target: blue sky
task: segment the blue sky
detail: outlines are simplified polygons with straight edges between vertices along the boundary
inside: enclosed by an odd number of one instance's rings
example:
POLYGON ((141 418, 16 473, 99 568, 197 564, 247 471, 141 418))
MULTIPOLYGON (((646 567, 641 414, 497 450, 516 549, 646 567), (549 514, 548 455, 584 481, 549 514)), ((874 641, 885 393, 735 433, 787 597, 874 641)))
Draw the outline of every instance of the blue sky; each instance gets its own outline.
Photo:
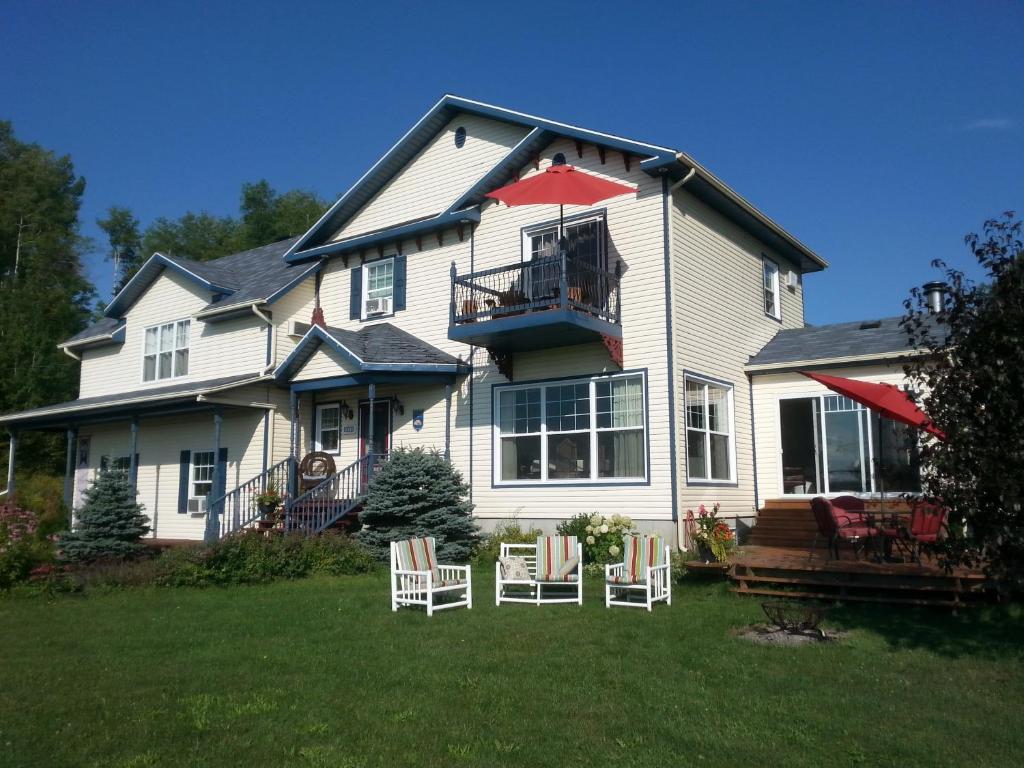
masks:
MULTIPOLYGON (((807 280, 807 321, 821 323, 898 314, 909 287, 931 278, 933 257, 971 267, 962 236, 1006 208, 1024 212, 1024 4, 1007 2, 761 3, 618 2, 412 3, 220 3, 0 2, 0 119, 12 119, 18 136, 70 155, 87 182, 82 233, 103 241, 94 220, 111 204, 129 205, 144 223, 191 209, 235 214, 241 182, 266 178, 280 191, 301 187, 335 199, 446 91, 687 151, 833 264, 807 280)), ((89 257, 89 273, 103 294, 109 289, 110 267, 99 252, 89 257)))

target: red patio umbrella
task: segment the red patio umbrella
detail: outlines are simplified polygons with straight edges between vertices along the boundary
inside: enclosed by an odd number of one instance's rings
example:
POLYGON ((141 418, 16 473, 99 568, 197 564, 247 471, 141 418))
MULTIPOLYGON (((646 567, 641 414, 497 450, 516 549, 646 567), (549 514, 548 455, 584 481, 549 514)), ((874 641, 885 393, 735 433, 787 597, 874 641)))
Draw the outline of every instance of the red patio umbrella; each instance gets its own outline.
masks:
MULTIPOLYGON (((917 406, 906 392, 891 384, 866 382, 846 378, 806 372, 800 372, 805 376, 822 384, 834 392, 847 397, 867 407, 878 415, 879 429, 879 456, 883 454, 881 443, 884 435, 881 425, 881 416, 904 423, 927 432, 944 441, 946 437, 945 433, 933 424, 928 415, 917 406)), ((885 495, 885 480, 882 471, 881 458, 877 458, 882 510, 884 513, 885 495)))
POLYGON ((556 204, 560 206, 559 237, 561 239, 564 205, 569 204, 589 206, 606 199, 636 192, 636 188, 599 178, 569 165, 552 165, 542 172, 487 193, 486 196, 500 201, 510 206, 541 204, 556 204))
POLYGON ((946 441, 946 434, 933 424, 928 415, 917 406, 906 392, 891 384, 885 383, 873 383, 816 373, 802 372, 802 374, 822 384, 831 390, 847 397, 886 417, 926 431, 941 440, 946 441))

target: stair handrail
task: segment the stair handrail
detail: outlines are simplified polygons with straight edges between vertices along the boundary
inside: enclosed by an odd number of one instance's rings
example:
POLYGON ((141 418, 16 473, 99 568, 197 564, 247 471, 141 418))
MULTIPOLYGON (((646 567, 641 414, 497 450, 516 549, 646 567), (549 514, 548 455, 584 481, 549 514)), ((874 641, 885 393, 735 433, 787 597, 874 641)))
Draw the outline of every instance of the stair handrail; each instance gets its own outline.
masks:
POLYGON ((289 474, 294 457, 288 457, 256 476, 219 497, 210 500, 207 506, 208 515, 217 515, 219 538, 223 538, 245 528, 263 516, 263 512, 259 508, 257 497, 273 484, 280 490, 282 497, 285 496, 289 474))
POLYGON ((308 535, 314 535, 323 531, 358 505, 366 495, 375 463, 388 460, 387 454, 367 454, 339 470, 309 490, 289 501, 285 508, 285 532, 300 531, 308 535), (301 522, 296 520, 293 511, 297 507, 304 507, 301 522))

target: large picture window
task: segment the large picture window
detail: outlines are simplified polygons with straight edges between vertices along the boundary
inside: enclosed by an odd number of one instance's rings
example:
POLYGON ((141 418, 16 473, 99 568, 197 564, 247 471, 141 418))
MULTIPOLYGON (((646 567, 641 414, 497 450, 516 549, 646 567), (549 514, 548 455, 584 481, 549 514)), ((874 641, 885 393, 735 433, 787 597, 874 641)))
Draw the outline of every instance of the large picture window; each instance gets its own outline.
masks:
POLYGON ((646 453, 644 380, 641 374, 626 375, 506 387, 495 389, 495 481, 501 483, 642 480, 646 478, 646 453))
POLYGON ((145 328, 143 364, 143 381, 155 381, 188 375, 189 363, 190 323, 189 319, 145 328))
POLYGON ((685 376, 686 443, 687 453, 687 476, 690 481, 703 482, 731 482, 735 481, 733 433, 733 388, 725 384, 691 376, 685 376))

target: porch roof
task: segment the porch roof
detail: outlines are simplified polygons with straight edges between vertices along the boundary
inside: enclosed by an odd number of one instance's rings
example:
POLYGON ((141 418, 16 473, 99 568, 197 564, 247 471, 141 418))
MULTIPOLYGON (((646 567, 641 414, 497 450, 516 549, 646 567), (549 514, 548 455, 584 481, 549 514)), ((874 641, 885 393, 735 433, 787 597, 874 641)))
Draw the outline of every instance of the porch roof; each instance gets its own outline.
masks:
POLYGON ((296 347, 277 369, 275 377, 279 384, 287 384, 303 367, 322 345, 328 347, 349 362, 363 374, 454 374, 468 372, 468 364, 387 322, 364 326, 356 331, 314 325, 308 330, 296 347))
POLYGON ((11 428, 50 429, 95 419, 112 418, 189 403, 199 405, 203 396, 249 384, 271 380, 270 377, 248 374, 197 381, 77 399, 19 412, 0 415, 0 423, 11 428))

